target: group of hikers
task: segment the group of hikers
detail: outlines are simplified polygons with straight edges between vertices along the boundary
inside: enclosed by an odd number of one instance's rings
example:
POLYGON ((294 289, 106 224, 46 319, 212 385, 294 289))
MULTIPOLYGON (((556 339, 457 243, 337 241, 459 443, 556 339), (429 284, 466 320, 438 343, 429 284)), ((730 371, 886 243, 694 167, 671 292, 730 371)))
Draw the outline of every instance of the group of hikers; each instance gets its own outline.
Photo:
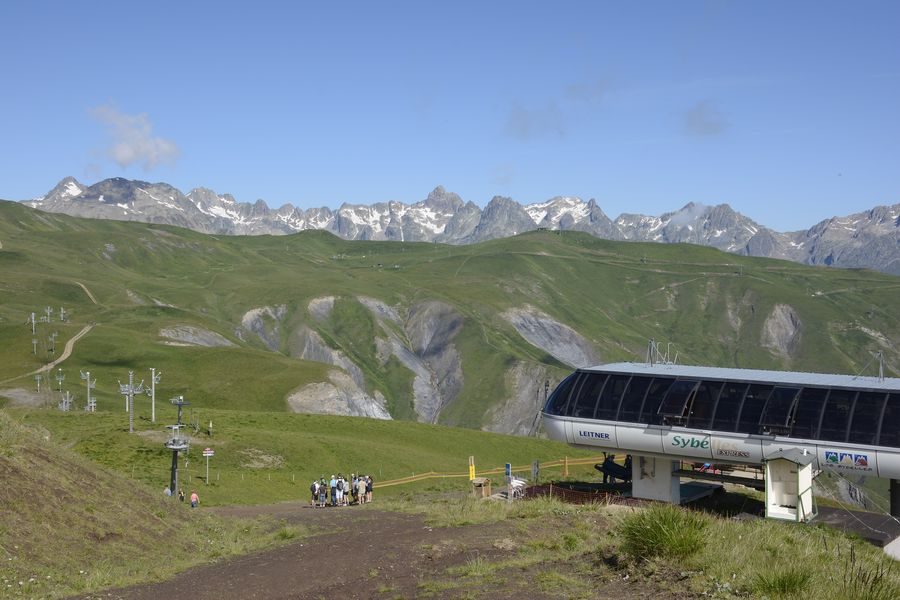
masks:
MULTIPOLYGON (((196 508, 199 504, 199 496, 196 491, 192 490, 190 494, 190 504, 192 508, 196 508)), ((179 489, 177 495, 178 499, 182 502, 186 501, 185 500, 185 493, 183 489, 179 489)), ((172 488, 166 486, 163 491, 164 495, 169 496, 173 496, 172 488)))
POLYGON ((364 504, 372 501, 373 480, 371 476, 351 474, 350 478, 346 478, 341 474, 331 476, 330 480, 326 480, 324 476, 318 480, 314 480, 310 486, 311 497, 310 505, 316 507, 336 506, 348 506, 352 504, 364 504))

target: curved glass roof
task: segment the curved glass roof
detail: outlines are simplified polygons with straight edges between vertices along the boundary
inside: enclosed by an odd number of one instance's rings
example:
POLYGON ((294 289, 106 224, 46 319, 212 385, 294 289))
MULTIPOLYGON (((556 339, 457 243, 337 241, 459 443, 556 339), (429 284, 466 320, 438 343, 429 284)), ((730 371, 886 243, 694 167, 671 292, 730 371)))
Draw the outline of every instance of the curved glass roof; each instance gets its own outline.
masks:
POLYGON ((865 444, 900 448, 900 379, 773 371, 629 363, 615 363, 575 371, 561 383, 548 399, 543 411, 552 415, 649 425, 678 426, 707 430, 787 437, 807 440, 865 444))
POLYGON ((781 383, 786 384, 875 389, 882 389, 890 391, 900 391, 900 378, 886 378, 882 379, 872 376, 862 376, 782 371, 665 364, 634 363, 622 362, 589 367, 581 370, 607 372, 627 372, 633 374, 671 376, 687 378, 731 380, 766 383, 781 383))

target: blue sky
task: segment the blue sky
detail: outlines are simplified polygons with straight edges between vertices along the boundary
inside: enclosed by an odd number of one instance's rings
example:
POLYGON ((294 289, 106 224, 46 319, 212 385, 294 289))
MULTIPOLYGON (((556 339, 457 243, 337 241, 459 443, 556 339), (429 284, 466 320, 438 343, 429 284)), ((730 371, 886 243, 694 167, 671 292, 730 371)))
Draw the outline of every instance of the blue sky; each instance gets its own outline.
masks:
POLYGON ((273 208, 289 202, 302 208, 393 200, 419 202, 438 184, 483 207, 496 194, 529 204, 561 195, 595 198, 611 219, 624 212, 658 215, 689 203, 726 204, 767 226, 783 231, 807 228, 822 219, 900 201, 900 1, 820 2, 424 2, 256 3, 4 2, 0 8, 0 136, 0 198, 19 200, 42 195, 68 174, 87 184, 115 176, 170 183, 185 192, 201 186, 251 202, 261 197, 273 208))

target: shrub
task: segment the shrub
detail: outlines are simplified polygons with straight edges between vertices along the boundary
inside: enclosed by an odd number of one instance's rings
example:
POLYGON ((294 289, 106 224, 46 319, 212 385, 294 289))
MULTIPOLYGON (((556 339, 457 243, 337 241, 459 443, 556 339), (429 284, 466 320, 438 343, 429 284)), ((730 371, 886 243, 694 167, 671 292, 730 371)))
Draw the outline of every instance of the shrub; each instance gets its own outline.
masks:
POLYGON ((702 516, 673 505, 663 504, 654 506, 630 515, 623 520, 618 529, 623 539, 622 550, 633 558, 644 559, 653 557, 672 558, 686 558, 696 553, 704 546, 707 523, 702 516))

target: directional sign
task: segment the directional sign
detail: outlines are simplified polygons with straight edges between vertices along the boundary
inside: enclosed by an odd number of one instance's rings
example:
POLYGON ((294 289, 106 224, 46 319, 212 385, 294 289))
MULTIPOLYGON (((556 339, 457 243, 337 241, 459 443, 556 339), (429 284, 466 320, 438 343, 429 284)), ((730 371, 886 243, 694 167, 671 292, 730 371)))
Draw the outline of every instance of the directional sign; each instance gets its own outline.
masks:
POLYGON ((203 456, 207 457, 214 456, 214 450, 210 448, 205 448, 202 453, 203 456))

